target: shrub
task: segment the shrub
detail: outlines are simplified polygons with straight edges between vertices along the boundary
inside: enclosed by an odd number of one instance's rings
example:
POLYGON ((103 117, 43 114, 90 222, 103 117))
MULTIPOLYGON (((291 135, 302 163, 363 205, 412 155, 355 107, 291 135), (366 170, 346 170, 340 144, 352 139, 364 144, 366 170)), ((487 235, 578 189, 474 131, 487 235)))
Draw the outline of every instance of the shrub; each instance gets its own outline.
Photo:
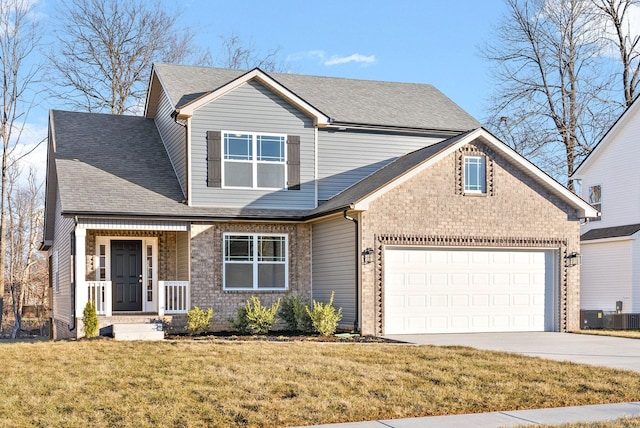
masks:
POLYGON ((208 330, 210 321, 213 315, 213 308, 208 308, 206 312, 195 305, 192 309, 187 312, 187 320, 186 329, 190 335, 196 335, 204 333, 208 330))
POLYGON ((283 300, 280 307, 279 316, 287 325, 288 329, 295 331, 300 331, 309 332, 313 330, 310 317, 306 310, 309 303, 309 300, 300 295, 295 295, 287 294, 283 300))
POLYGON ((263 306, 257 296, 253 296, 247 301, 245 306, 238 309, 236 318, 232 322, 233 327, 245 334, 267 334, 274 324, 280 303, 280 298, 269 307, 263 306))
POLYGON ((313 309, 306 306, 306 310, 311 320, 314 331, 318 332, 320 335, 327 336, 335 333, 338 323, 342 317, 342 308, 337 309, 333 306, 334 292, 332 290, 330 300, 328 303, 313 301, 313 309))
POLYGON ((88 301, 83 311, 83 328, 86 338, 96 337, 98 334, 98 319, 95 304, 93 301, 88 301))

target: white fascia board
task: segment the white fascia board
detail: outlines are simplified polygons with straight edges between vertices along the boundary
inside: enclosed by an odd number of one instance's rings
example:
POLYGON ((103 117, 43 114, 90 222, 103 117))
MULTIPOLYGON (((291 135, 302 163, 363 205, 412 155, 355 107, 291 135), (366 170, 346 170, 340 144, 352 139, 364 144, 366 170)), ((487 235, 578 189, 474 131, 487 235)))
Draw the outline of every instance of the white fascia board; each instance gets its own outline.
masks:
POLYGON ((585 171, 599 156, 609 143, 615 139, 617 135, 638 112, 640 108, 640 97, 637 97, 632 104, 632 105, 627 108, 601 139, 587 156, 578 166, 574 171, 570 178, 575 179, 582 179, 585 171))
POLYGON ((637 239, 637 234, 633 234, 635 235, 608 238, 594 239, 589 240, 580 242, 580 246, 596 245, 597 244, 616 242, 628 241, 632 241, 637 239))
POLYGON ((570 191, 501 141, 482 128, 478 128, 467 135, 459 141, 445 149, 395 180, 359 201, 353 206, 357 210, 367 210, 371 202, 390 190, 412 178, 424 170, 452 153, 467 144, 479 138, 513 162, 533 175, 537 180, 553 190, 563 199, 581 212, 579 217, 587 217, 594 218, 598 216, 598 211, 585 201, 570 191))
POLYGON ((211 102, 232 91, 251 80, 255 79, 283 97, 291 104, 314 118, 315 124, 319 126, 326 126, 329 122, 329 117, 324 114, 259 69, 254 69, 248 72, 214 91, 200 97, 179 109, 176 110, 180 117, 188 117, 192 116, 195 110, 211 102))

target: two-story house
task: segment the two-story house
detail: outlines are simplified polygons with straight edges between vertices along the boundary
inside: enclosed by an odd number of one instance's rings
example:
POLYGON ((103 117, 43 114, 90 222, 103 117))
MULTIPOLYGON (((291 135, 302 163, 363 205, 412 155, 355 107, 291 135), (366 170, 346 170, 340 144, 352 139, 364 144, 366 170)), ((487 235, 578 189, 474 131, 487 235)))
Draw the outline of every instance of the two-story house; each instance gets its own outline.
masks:
POLYGON ((628 313, 640 313, 640 189, 634 186, 636 154, 640 154, 640 102, 637 97, 573 173, 572 178, 581 182, 582 196, 601 212, 601 216, 584 224, 582 229, 581 308, 585 310, 592 310, 628 313))
POLYGON ((343 308, 342 326, 367 334, 493 331, 564 331, 579 327, 579 271, 570 263, 579 250, 579 219, 596 216, 597 211, 494 137, 476 121, 431 85, 346 79, 158 64, 153 67, 143 117, 52 111, 50 115, 44 243, 50 258, 55 337, 80 336, 82 311, 88 299, 95 300, 102 325, 160 318, 175 324, 184 323, 184 313, 193 306, 215 309, 213 328, 229 329, 228 321, 252 294, 268 304, 289 292, 324 301, 335 291, 335 304, 343 308))

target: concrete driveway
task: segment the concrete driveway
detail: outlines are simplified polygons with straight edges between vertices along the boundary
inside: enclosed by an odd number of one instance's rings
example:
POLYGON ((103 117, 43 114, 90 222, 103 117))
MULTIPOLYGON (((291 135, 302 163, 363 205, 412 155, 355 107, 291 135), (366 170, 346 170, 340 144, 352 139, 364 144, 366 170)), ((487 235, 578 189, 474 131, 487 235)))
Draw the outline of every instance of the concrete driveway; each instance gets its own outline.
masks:
POLYGON ((403 335, 390 335, 385 337, 396 340, 421 345, 452 346, 462 346, 485 350, 501 351, 557 360, 603 366, 640 372, 640 340, 602 336, 579 334, 544 332, 526 332, 524 333, 493 333, 447 334, 403 335))

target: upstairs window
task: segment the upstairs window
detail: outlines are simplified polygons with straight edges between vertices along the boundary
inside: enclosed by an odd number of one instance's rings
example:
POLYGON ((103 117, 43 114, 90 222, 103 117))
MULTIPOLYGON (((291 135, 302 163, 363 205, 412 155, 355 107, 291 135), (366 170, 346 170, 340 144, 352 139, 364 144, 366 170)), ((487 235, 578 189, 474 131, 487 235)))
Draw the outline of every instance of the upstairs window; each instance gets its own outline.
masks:
MULTIPOLYGON (((602 212, 602 202, 601 185, 597 185, 589 187, 588 202, 596 209, 600 212, 602 212)), ((590 221, 600 221, 601 217, 600 216, 594 219, 590 219, 590 221)))
POLYGON ((232 234, 224 234, 224 290, 285 290, 287 286, 287 235, 232 234))
POLYGON ((286 182, 285 135, 269 134, 224 132, 222 148, 223 152, 223 187, 283 189, 286 182))
POLYGON ((467 193, 486 194, 486 165, 484 156, 464 156, 464 192, 467 193))

